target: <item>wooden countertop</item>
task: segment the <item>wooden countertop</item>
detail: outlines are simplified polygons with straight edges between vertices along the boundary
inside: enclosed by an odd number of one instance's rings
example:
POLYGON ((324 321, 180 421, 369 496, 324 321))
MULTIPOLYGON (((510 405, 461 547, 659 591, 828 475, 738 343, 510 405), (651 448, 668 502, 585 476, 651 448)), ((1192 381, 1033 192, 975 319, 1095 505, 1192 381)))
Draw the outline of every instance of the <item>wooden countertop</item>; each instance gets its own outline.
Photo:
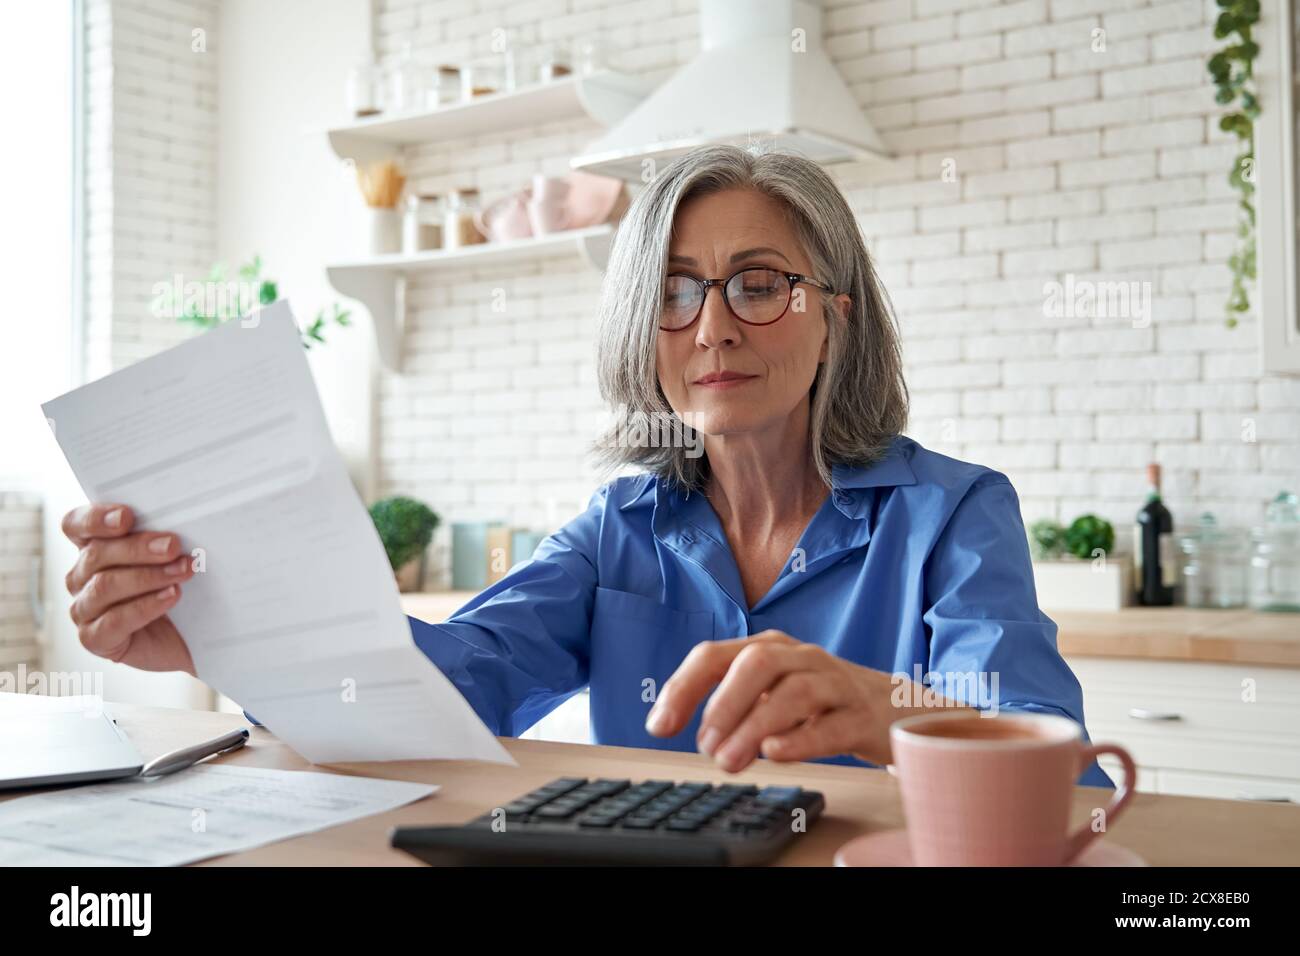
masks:
MULTIPOLYGON (((1269 613, 1246 610, 1215 610, 1178 607, 1164 608, 1132 607, 1117 611, 1044 611, 1058 624, 1058 646, 1063 656, 1131 658, 1178 661, 1257 664, 1271 666, 1300 667, 1300 614, 1269 613)), ((447 592, 404 593, 401 600, 407 613, 426 621, 442 621, 473 596, 473 592, 447 592)))
MULTIPOLYGON (((683 779, 770 784, 795 784, 824 792, 828 811, 780 862, 784 865, 829 865, 838 846, 861 834, 900 827, 903 822, 897 782, 885 771, 815 764, 774 764, 764 760, 734 777, 718 771, 707 757, 697 754, 511 739, 501 741, 519 761, 518 768, 453 760, 312 766, 263 728, 253 728, 250 743, 240 750, 216 759, 234 765, 300 770, 309 769, 437 784, 441 789, 432 796, 393 811, 211 861, 206 865, 419 865, 417 860, 388 846, 392 826, 465 822, 559 776, 683 779)), ((1155 866, 1300 865, 1300 811, 1291 806, 1139 793, 1106 838, 1132 850, 1155 866)), ((113 704, 109 708, 146 759, 247 724, 240 715, 113 704)), ((1073 825, 1085 822, 1111 791, 1080 787, 1075 790, 1073 825)))
POLYGON ((1153 660, 1251 664, 1300 668, 1300 614, 1276 613, 1245 610, 1215 610, 1178 607, 1165 608, 1133 607, 1115 611, 1045 611, 1058 625, 1058 646, 1063 656, 1137 658, 1153 660))

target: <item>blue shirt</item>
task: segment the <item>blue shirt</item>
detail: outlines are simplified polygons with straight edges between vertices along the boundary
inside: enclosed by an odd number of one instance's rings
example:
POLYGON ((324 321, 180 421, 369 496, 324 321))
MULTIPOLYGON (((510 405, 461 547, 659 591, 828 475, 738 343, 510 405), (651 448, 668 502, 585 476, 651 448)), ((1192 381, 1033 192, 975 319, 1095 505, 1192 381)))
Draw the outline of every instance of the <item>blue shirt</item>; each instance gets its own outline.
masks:
MULTIPOLYGON (((585 512, 542 542, 535 553, 440 624, 411 620, 415 643, 456 686, 491 730, 498 735, 517 736, 581 688, 589 687, 592 736, 600 744, 694 751, 701 709, 682 732, 671 738, 652 737, 643 726, 654 697, 695 644, 776 629, 860 665, 932 684, 943 695, 983 709, 1060 714, 1084 724, 1080 684, 1056 648, 1056 626, 1038 607, 1017 493, 998 471, 939 455, 900 435, 881 460, 866 468, 834 467, 832 489, 769 592, 750 608, 720 520, 702 494, 687 494, 653 475, 619 478, 598 489, 585 512)), ((1080 776, 1079 784, 1114 787, 1095 761, 1080 776)), ((870 766, 846 754, 820 762, 870 766)))

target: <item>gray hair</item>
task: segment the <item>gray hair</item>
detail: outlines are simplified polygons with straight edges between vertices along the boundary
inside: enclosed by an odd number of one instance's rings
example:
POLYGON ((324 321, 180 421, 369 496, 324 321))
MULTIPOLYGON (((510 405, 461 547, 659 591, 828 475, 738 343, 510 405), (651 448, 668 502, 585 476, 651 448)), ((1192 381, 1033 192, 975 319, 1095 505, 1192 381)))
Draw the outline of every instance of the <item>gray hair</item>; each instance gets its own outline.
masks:
MULTIPOLYGON (((888 444, 905 427, 909 407, 896 320, 869 257, 858 224, 843 194, 823 169, 811 160, 787 153, 751 151, 733 146, 714 146, 690 151, 656 176, 636 197, 618 228, 602 289, 597 342, 597 375, 602 396, 613 408, 655 421, 674 414, 659 385, 656 367, 656 342, 672 228, 677 208, 690 198, 735 188, 755 189, 777 200, 787 209, 797 237, 813 265, 815 278, 852 297, 846 321, 840 321, 832 303, 823 298, 828 326, 828 354, 811 388, 810 441, 815 468, 829 486, 832 464, 867 465, 881 458, 888 444)), ((611 468, 634 464, 690 490, 701 488, 708 474, 707 457, 690 456, 679 441, 664 447, 632 447, 618 440, 618 423, 596 445, 597 458, 611 468)), ((676 419, 674 432, 684 427, 676 419)))

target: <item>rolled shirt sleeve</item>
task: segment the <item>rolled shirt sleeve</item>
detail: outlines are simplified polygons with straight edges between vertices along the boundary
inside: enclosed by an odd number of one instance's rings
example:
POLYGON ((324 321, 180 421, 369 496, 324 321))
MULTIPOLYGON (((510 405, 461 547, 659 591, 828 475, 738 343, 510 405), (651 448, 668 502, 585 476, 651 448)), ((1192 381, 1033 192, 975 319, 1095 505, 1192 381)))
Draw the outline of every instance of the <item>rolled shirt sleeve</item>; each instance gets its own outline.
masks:
POLYGON ((595 555, 609 487, 594 494, 586 511, 540 544, 531 559, 513 567, 505 577, 480 593, 443 623, 429 623, 411 618, 412 635, 417 646, 455 685, 494 734, 516 737, 589 683, 590 625, 597 579, 595 555))
MULTIPOLYGON (((929 677, 933 687, 949 697, 976 708, 1063 715, 1084 726, 1082 688, 1057 648, 1057 625, 1038 608, 1028 544, 1016 492, 1004 475, 993 473, 975 482, 957 505, 933 551, 925 572, 926 611, 923 616, 930 632, 929 677)), ((1095 761, 1078 778, 1081 785, 1113 787, 1113 782, 1095 761)))

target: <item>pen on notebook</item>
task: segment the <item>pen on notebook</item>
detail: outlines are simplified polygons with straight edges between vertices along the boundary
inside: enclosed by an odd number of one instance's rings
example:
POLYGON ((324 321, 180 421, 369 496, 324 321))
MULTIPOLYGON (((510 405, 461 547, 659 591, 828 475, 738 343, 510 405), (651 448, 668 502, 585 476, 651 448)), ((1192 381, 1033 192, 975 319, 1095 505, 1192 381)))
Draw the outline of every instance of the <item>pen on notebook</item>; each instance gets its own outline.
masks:
POLYGON ((242 747, 250 737, 247 728, 241 728, 205 742, 176 750, 158 757, 146 764, 140 772, 141 776, 159 776, 175 772, 188 767, 209 756, 224 753, 242 747))

